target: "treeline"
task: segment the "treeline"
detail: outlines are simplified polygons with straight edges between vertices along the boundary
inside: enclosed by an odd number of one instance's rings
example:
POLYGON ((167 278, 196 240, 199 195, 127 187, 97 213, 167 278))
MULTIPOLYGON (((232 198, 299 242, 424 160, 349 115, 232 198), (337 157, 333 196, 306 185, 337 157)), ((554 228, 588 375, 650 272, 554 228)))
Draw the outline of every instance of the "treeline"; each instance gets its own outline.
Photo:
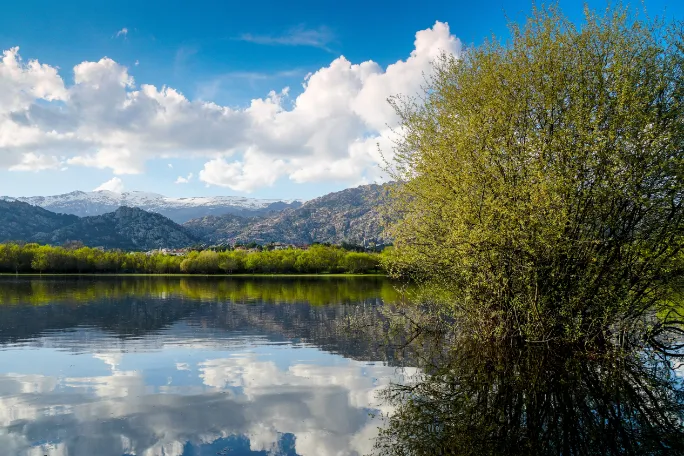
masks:
POLYGON ((148 254, 137 252, 107 251, 85 247, 71 249, 63 247, 46 246, 35 244, 0 244, 0 273, 134 273, 167 274, 181 273, 190 274, 230 274, 251 273, 274 274, 297 273, 362 273, 381 272, 380 255, 373 253, 351 252, 335 246, 315 245, 306 250, 291 249, 249 252, 242 250, 219 252, 209 250, 203 251, 193 251, 181 256, 160 253, 148 254))

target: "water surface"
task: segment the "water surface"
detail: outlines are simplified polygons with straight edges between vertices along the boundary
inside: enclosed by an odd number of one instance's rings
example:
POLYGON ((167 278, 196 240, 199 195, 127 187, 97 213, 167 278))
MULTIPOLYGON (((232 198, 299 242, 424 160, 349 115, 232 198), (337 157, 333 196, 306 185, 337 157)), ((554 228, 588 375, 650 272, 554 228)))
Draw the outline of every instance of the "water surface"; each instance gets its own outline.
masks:
POLYGON ((0 453, 11 455, 268 455, 356 455, 370 452, 379 422, 375 415, 386 410, 376 393, 392 381, 402 380, 390 353, 377 341, 355 336, 342 328, 348 314, 373 313, 377 305, 397 297, 390 283, 381 279, 289 279, 113 278, 0 278, 0 453))
POLYGON ((684 455, 684 328, 667 341, 672 350, 649 346, 641 336, 629 337, 636 349, 616 350, 611 340, 590 349, 579 344, 529 343, 519 340, 479 340, 438 312, 415 306, 386 306, 404 300, 387 280, 379 278, 81 278, 1 277, 0 282, 0 455, 44 456, 263 455, 502 455, 684 455))

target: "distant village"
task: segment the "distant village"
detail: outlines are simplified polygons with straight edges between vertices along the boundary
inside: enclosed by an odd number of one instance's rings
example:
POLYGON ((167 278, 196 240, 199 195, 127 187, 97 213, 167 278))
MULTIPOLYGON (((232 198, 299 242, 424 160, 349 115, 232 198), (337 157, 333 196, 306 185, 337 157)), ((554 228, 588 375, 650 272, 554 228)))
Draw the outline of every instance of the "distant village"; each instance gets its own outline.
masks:
MULTIPOLYGON (((231 251, 244 251, 249 253, 254 252, 294 249, 295 250, 308 250, 311 246, 319 243, 309 244, 295 244, 275 242, 264 244, 260 244, 254 242, 246 244, 241 243, 212 245, 201 244, 190 247, 176 249, 162 248, 150 250, 145 252, 148 256, 158 254, 173 256, 184 256, 193 251, 203 251, 210 250, 218 252, 231 251)), ((364 245, 353 244, 344 242, 338 246, 345 250, 361 252, 378 252, 383 250, 387 246, 384 244, 378 244, 374 242, 364 242, 364 245)), ((331 246, 333 244, 325 243, 321 245, 331 246)))
POLYGON ((301 250, 307 250, 310 244, 286 244, 277 242, 261 245, 256 243, 242 244, 199 245, 186 248, 174 249, 162 248, 152 250, 145 252, 147 255, 160 254, 175 256, 183 256, 192 251, 214 250, 218 252, 223 251, 237 251, 256 252, 261 251, 294 249, 301 250))

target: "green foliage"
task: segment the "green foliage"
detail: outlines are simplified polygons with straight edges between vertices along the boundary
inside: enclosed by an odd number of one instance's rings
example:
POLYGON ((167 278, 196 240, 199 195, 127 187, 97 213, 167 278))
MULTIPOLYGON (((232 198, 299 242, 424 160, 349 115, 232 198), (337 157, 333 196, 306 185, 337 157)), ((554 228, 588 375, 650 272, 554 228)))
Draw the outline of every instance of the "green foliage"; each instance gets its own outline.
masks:
POLYGON ((511 26, 511 42, 504 44, 493 41, 469 50, 459 59, 445 55, 435 63, 435 73, 421 103, 408 99, 393 100, 403 122, 393 172, 399 184, 393 190, 394 212, 402 220, 391 229, 397 249, 384 257, 389 269, 441 287, 451 292, 450 304, 491 334, 522 333, 536 340, 567 336, 574 338, 605 333, 608 326, 637 317, 672 291, 668 284, 682 271, 673 263, 683 244, 684 120, 684 47, 681 25, 641 21, 622 8, 601 16, 589 11, 580 29, 554 9, 537 10, 523 27, 511 26))
POLYGON ((298 273, 367 273, 380 271, 379 254, 350 252, 337 247, 316 245, 307 250, 288 249, 282 250, 267 250, 248 252, 243 250, 225 251, 218 252, 213 250, 192 251, 183 256, 169 255, 158 253, 149 255, 138 252, 106 251, 84 247, 73 249, 33 244, 20 245, 16 244, 0 244, 0 273, 93 273, 210 274, 262 273, 269 274, 298 273))
POLYGON ((346 271, 354 273, 378 269, 379 264, 377 257, 359 252, 353 252, 345 255, 341 262, 341 265, 346 271))

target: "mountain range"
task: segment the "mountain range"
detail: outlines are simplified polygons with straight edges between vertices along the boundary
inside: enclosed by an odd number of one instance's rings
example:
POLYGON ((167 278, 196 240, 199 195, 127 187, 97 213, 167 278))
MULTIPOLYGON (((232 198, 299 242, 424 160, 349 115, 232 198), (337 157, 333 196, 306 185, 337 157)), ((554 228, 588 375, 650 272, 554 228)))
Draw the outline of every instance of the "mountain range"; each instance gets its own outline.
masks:
POLYGON ((257 200, 237 197, 197 198, 166 198, 158 195, 133 192, 116 196, 110 192, 75 192, 54 197, 0 198, 0 241, 22 241, 58 245, 71 241, 80 241, 89 246, 130 250, 145 250, 161 248, 180 248, 200 244, 243 243, 256 242, 262 244, 272 242, 303 244, 328 242, 338 244, 344 242, 367 245, 387 243, 388 239, 383 234, 383 225, 379 209, 387 189, 386 185, 367 185, 329 194, 303 203, 296 201, 257 200), (185 221, 182 225, 162 214, 162 209, 174 212, 177 220, 181 220, 182 204, 202 216, 185 221), (68 208, 71 213, 57 213, 45 208, 68 208), (124 205, 114 207, 116 201, 139 205, 134 207, 124 205), (164 201, 181 203, 161 207, 164 201), (93 212, 98 215, 79 216, 79 214, 93 212), (221 210, 221 215, 210 215, 221 210), (220 205, 220 201, 232 203, 220 205))
POLYGON ((173 198, 154 193, 136 191, 120 193, 104 190, 90 192, 76 191, 65 194, 50 196, 16 197, 0 196, 0 200, 9 201, 18 201, 41 207, 53 212, 75 215, 80 217, 101 215, 114 211, 120 207, 134 207, 163 215, 178 223, 183 223, 189 220, 212 214, 218 215, 231 214, 246 216, 256 216, 263 215, 289 208, 294 208, 302 206, 302 201, 294 200, 258 199, 236 196, 195 197, 173 198))

